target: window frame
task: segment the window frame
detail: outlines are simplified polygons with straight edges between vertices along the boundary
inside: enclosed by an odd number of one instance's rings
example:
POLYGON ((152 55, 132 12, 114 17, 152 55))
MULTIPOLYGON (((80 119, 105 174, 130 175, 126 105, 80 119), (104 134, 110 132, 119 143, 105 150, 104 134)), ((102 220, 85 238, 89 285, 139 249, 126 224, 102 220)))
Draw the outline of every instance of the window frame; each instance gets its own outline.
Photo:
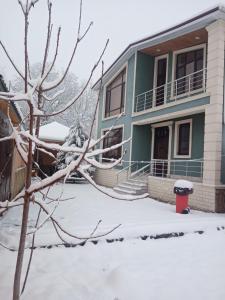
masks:
MULTIPOLYGON (((180 53, 181 54, 197 50, 203 49, 203 71, 206 67, 206 43, 202 44, 200 44, 198 45, 185 48, 179 50, 173 51, 173 55, 172 72, 172 88, 171 99, 173 99, 177 97, 177 96, 174 95, 174 83, 176 79, 176 75, 177 57, 180 53)), ((186 93, 178 95, 181 97, 186 95, 188 93, 186 93)))
MULTIPOLYGON (((165 84, 167 87, 168 81, 168 76, 169 60, 169 54, 168 53, 158 56, 156 56, 154 62, 154 67, 153 84, 153 89, 156 90, 157 86, 158 69, 158 61, 162 59, 166 59, 167 60, 166 65, 166 80, 165 84)), ((156 100, 156 96, 154 92, 154 99, 153 97, 154 106, 155 108, 156 100)), ((166 98, 164 94, 164 103, 160 105, 162 105, 165 104, 167 99, 166 98)))
POLYGON ((174 147, 174 158, 191 158, 192 152, 192 119, 186 119, 184 120, 176 121, 175 124, 175 130, 174 147), (188 122, 190 125, 189 143, 189 154, 187 155, 180 155, 178 154, 179 146, 179 126, 183 124, 187 124, 188 122))
MULTIPOLYGON (((122 134, 121 143, 124 139, 124 125, 120 125, 113 127, 112 131, 113 130, 120 129, 122 130, 122 134)), ((104 132, 108 131, 112 128, 110 127, 106 128, 101 129, 101 136, 105 135, 104 134, 104 132)), ((101 154, 101 155, 100 159, 102 163, 109 163, 112 161, 104 161, 104 157, 102 156, 105 154, 101 154)), ((101 148, 104 149, 103 147, 104 145, 104 139, 102 139, 101 144, 101 148)), ((123 153, 123 144, 121 147, 121 156, 123 153)), ((122 163, 118 164, 121 165, 121 164, 122 163)))
POLYGON ((103 121, 106 120, 112 119, 118 117, 119 114, 120 116, 120 113, 118 114, 106 117, 105 112, 106 108, 107 92, 107 87, 111 84, 112 84, 115 79, 119 76, 121 72, 125 71, 125 80, 124 97, 124 104, 122 114, 125 114, 126 108, 126 104, 127 86, 127 79, 128 63, 125 63, 114 75, 114 76, 109 79, 111 80, 109 80, 104 84, 103 93, 102 118, 103 121))

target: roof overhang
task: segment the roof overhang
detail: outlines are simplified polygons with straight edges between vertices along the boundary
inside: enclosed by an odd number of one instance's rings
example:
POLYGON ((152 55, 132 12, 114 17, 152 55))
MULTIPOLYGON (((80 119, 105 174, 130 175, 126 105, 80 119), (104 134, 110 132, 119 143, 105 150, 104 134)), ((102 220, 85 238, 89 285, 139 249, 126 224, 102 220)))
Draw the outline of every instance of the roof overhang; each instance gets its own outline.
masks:
MULTIPOLYGON (((104 84, 110 79, 113 74, 117 72, 132 55, 138 51, 142 50, 142 49, 154 46, 175 38, 203 28, 214 22, 219 19, 225 19, 225 8, 220 5, 213 8, 195 16, 181 23, 157 33, 150 36, 137 41, 130 44, 112 64, 106 71, 103 75, 102 83, 104 84)), ((98 90, 100 86, 100 79, 92 87, 94 90, 98 90)))

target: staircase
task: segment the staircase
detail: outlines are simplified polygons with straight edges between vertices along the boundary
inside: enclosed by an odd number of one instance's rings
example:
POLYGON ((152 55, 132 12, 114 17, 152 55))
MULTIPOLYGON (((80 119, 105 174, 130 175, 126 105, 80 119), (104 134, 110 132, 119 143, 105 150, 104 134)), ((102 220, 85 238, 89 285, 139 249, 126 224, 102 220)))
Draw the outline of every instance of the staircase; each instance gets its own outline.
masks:
POLYGON ((133 178, 128 179, 126 182, 120 183, 112 189, 116 192, 121 194, 134 195, 140 195, 148 192, 147 176, 140 176, 140 177, 132 179, 133 178))

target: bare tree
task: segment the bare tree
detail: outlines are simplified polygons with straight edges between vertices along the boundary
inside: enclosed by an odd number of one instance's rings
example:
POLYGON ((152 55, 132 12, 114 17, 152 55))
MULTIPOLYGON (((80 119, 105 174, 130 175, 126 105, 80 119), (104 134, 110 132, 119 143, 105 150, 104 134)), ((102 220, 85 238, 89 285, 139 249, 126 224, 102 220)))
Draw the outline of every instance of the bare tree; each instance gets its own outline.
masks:
MULTIPOLYGON (((96 103, 96 93, 91 88, 91 83, 90 83, 80 98, 68 109, 64 113, 51 117, 42 118, 42 123, 48 123, 54 120, 63 124, 69 127, 73 125, 75 120, 79 121, 83 126, 85 130, 89 129, 93 118, 94 110, 96 103)), ((53 90, 47 91, 45 94, 45 100, 43 103, 42 111, 47 114, 49 114, 57 109, 63 108, 72 95, 77 95, 83 88, 84 83, 79 81, 76 75, 69 71, 63 82, 53 90)), ((18 75, 14 80, 11 81, 11 91, 18 92, 22 92, 24 87, 23 79, 18 75)), ((42 69, 42 63, 36 63, 31 65, 29 70, 31 78, 38 78, 42 69)), ((58 79, 59 73, 54 67, 51 72, 46 79, 46 83, 58 79)), ((27 107, 26 103, 21 102, 20 105, 21 110, 26 116, 27 112, 27 107)), ((27 128, 28 125, 28 121, 29 120, 25 119, 25 124, 27 128)), ((49 64, 48 62, 47 66, 48 68, 49 64)))
MULTIPOLYGON (((38 137, 41 121, 47 117, 57 116, 63 113, 82 98, 89 84, 94 72, 101 62, 109 41, 107 41, 104 48, 101 52, 97 61, 94 65, 87 80, 84 84, 82 90, 65 103, 62 107, 57 108, 50 113, 43 110, 44 105, 46 101, 53 102, 58 95, 59 91, 50 98, 47 93, 57 88, 64 80, 68 73, 78 47, 89 31, 92 25, 92 21, 88 26, 81 34, 82 12, 82 0, 80 2, 80 10, 77 35, 72 52, 64 72, 54 80, 48 81, 47 79, 54 67, 57 58, 60 40, 61 27, 57 29, 56 43, 54 56, 51 62, 48 62, 49 48, 52 40, 53 28, 51 21, 51 17, 52 3, 47 0, 48 16, 48 21, 46 41, 41 71, 39 75, 33 78, 30 73, 28 47, 29 17, 31 10, 39 0, 18 0, 24 16, 24 70, 20 71, 1 40, 0 45, 18 74, 23 79, 24 85, 24 91, 20 93, 8 92, 0 92, 1 99, 10 102, 22 102, 26 103, 28 112, 27 118, 29 123, 29 128, 28 132, 18 128, 14 127, 8 114, 12 129, 12 134, 0 140, 13 139, 20 155, 26 165, 26 175, 25 188, 13 199, 0 204, 0 213, 21 204, 23 208, 20 237, 16 266, 14 278, 13 295, 13 300, 20 300, 21 290, 21 278, 26 238, 28 234, 33 234, 32 245, 33 249, 36 232, 45 225, 46 221, 51 221, 56 233, 61 240, 65 242, 65 235, 76 240, 86 240, 108 234, 120 226, 120 225, 101 235, 97 234, 100 221, 97 224, 89 236, 79 236, 70 232, 62 226, 60 222, 53 215, 60 202, 66 200, 62 198, 62 193, 53 199, 48 196, 49 189, 59 180, 66 179, 70 172, 77 171, 91 183, 96 188, 106 194, 114 198, 129 201, 142 198, 147 195, 144 195, 134 198, 130 196, 116 195, 111 192, 107 192, 103 189, 95 184, 87 171, 90 166, 107 169, 112 168, 120 163, 123 157, 105 165, 96 160, 97 157, 109 151, 120 147, 128 141, 126 140, 118 144, 106 149, 96 148, 103 139, 109 134, 110 130, 94 142, 90 138, 92 134, 94 125, 94 116, 90 125, 89 135, 89 139, 84 143, 82 148, 71 146, 62 146, 41 141, 38 137), (50 156, 54 155, 48 150, 54 150, 58 152, 74 153, 77 158, 71 161, 68 165, 51 176, 38 181, 32 181, 32 166, 37 164, 34 154, 37 149, 43 151, 50 156), (39 206, 39 211, 35 227, 31 232, 27 232, 29 209, 31 202, 39 206), (40 213, 46 214, 45 219, 39 224, 40 213), (34 195, 38 192, 42 193, 43 198, 39 199, 34 195), (52 209, 49 205, 50 202, 56 203, 52 209)), ((31 249, 30 257, 22 290, 23 293, 25 287, 33 254, 31 249)), ((97 107, 101 91, 101 83, 100 90, 93 114, 96 115, 97 107)), ((103 62, 102 64, 102 75, 103 73, 103 62)), ((7 245, 1 245, 7 248, 7 245)))

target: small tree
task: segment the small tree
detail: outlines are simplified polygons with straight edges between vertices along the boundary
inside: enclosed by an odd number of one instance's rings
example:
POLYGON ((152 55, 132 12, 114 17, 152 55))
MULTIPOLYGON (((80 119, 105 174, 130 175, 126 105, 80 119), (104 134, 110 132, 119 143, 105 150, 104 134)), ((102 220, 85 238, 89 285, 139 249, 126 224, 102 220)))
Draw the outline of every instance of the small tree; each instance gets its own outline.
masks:
MULTIPOLYGON (((63 147, 69 147, 67 146, 81 148, 84 146, 85 142, 87 143, 89 139, 89 137, 87 133, 85 133, 84 129, 79 120, 78 118, 76 121, 75 119, 75 123, 70 129, 69 134, 64 144, 63 143, 63 147)), ((76 154, 72 152, 66 152, 60 151, 57 155, 57 165, 56 165, 59 170, 61 170, 67 167, 71 162, 76 160, 78 158, 77 154, 76 154)), ((82 176, 79 171, 75 171, 77 172, 73 172, 73 177, 81 178, 82 176)), ((88 168, 90 169, 86 170, 90 175, 93 168, 88 168)))
MULTIPOLYGON (((51 221, 57 235, 65 243, 66 239, 62 237, 62 233, 76 240, 81 240, 85 241, 93 237, 97 237, 101 235, 96 234, 100 221, 89 236, 83 237, 70 232, 63 227, 53 214, 62 199, 62 195, 58 195, 55 199, 50 200, 56 204, 52 210, 47 202, 49 189, 57 182, 62 179, 67 177, 71 172, 77 171, 95 187, 111 197, 126 200, 135 200, 134 198, 121 195, 115 195, 105 191, 94 182, 86 170, 91 166, 99 168, 109 169, 117 165, 121 162, 122 158, 106 165, 99 163, 96 159, 99 155, 120 147, 128 141, 124 141, 107 149, 94 149, 107 135, 113 127, 103 136, 92 143, 90 138, 92 135, 94 124, 94 117, 92 120, 88 134, 89 138, 82 148, 74 146, 62 146, 41 141, 38 137, 40 125, 43 119, 47 117, 54 117, 63 113, 82 97, 91 80, 94 72, 100 63, 107 47, 108 41, 90 72, 90 74, 81 91, 70 99, 61 107, 56 109, 50 113, 45 112, 43 108, 46 101, 54 101, 59 94, 58 90, 54 95, 54 90, 63 82, 67 75, 77 50, 80 44, 90 30, 92 21, 82 35, 81 32, 82 10, 82 0, 80 2, 80 10, 77 34, 72 52, 64 72, 53 81, 46 81, 54 67, 57 58, 60 41, 61 28, 58 28, 57 33, 55 51, 52 61, 48 64, 49 48, 52 40, 53 28, 51 21, 52 2, 47 1, 48 13, 48 22, 45 49, 43 57, 42 67, 38 76, 34 78, 30 77, 29 66, 28 43, 29 21, 30 11, 40 0, 17 0, 20 6, 24 16, 24 71, 21 71, 14 61, 1 40, 0 45, 16 71, 23 80, 24 84, 24 91, 20 93, 8 92, 0 92, 1 99, 10 102, 24 102, 27 106, 28 132, 14 127, 8 114, 12 129, 12 134, 0 140, 13 139, 18 151, 26 166, 26 173, 25 188, 13 199, 0 204, 0 213, 15 206, 22 205, 23 211, 19 244, 14 280, 13 291, 13 300, 20 300, 21 290, 21 278, 27 230, 30 203, 32 202, 39 207, 35 228, 29 234, 33 234, 30 257, 22 289, 23 293, 29 273, 34 248, 35 234, 47 221, 51 221), (58 152, 71 153, 77 158, 72 160, 64 167, 51 176, 38 181, 32 182, 32 165, 37 163, 34 156, 35 150, 43 151, 50 156, 54 155, 48 150, 54 150, 58 152), (46 218, 39 224, 40 212, 46 213, 46 218), (38 191, 44 196, 41 200, 35 197, 38 191), (46 93, 52 91, 53 97, 49 98, 46 93)), ((100 90, 94 111, 94 115, 96 115, 98 101, 101 90, 101 83, 100 90)), ((119 225, 102 235, 108 234, 120 226, 119 225)))

